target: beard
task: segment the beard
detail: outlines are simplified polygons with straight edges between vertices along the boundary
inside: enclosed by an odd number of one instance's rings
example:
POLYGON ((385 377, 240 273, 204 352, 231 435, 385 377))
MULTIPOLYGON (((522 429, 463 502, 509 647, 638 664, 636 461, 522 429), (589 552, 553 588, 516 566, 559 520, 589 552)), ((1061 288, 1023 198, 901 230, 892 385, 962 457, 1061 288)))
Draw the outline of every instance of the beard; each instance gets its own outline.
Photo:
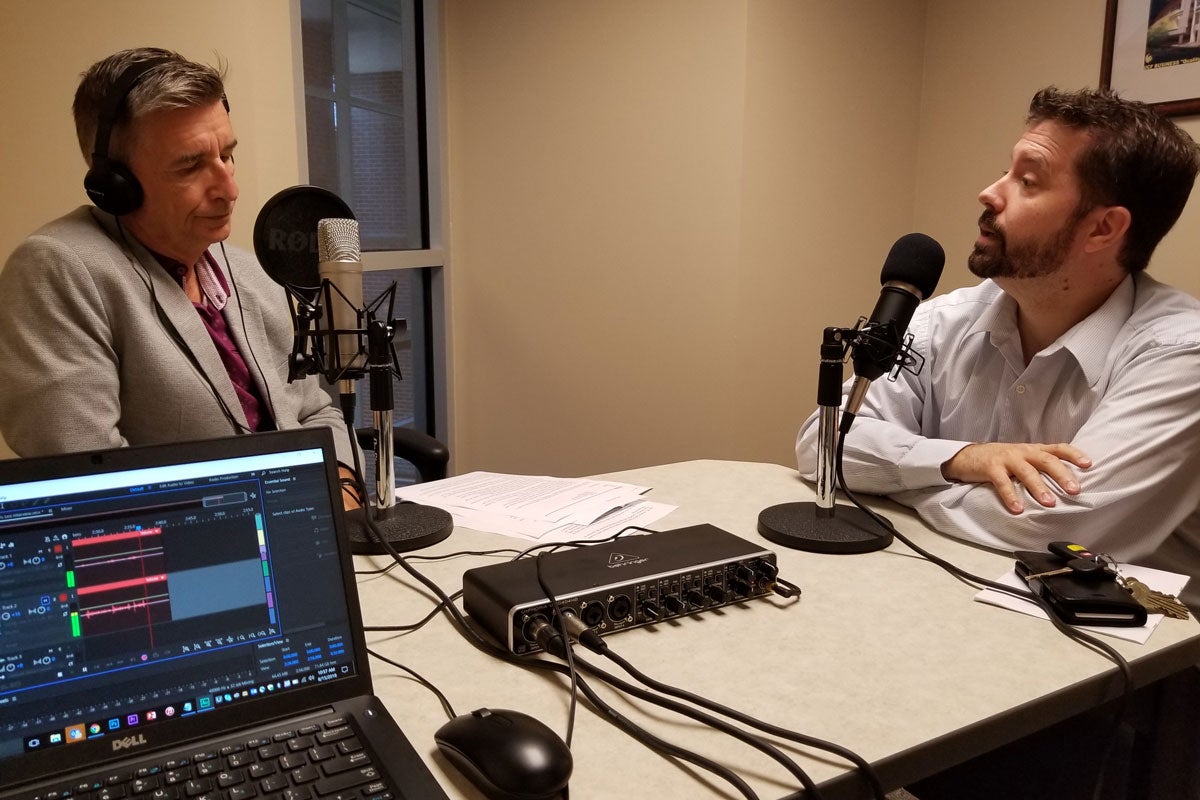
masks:
POLYGON ((977 245, 967 259, 970 272, 981 278, 1033 278, 1053 274, 1062 266, 1069 251, 1082 215, 1075 213, 1056 233, 1041 241, 1016 243, 1010 246, 1007 239, 1005 230, 996 223, 996 214, 990 209, 985 209, 979 220, 979 226, 993 233, 995 240, 994 247, 989 250, 977 245))

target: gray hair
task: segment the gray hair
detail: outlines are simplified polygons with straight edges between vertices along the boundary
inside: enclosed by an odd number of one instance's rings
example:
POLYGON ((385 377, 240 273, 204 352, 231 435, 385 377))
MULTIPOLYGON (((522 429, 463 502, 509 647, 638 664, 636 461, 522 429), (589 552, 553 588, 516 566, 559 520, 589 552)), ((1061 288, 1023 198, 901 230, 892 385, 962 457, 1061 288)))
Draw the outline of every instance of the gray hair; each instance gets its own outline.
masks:
POLYGON ((137 128, 131 124, 149 113, 163 109, 204 107, 224 98, 225 67, 217 68, 189 61, 177 53, 159 48, 137 48, 118 52, 98 62, 83 73, 75 95, 72 109, 81 152, 90 167, 98 129, 107 98, 122 75, 139 63, 154 60, 161 61, 146 72, 129 92, 112 121, 111 138, 108 155, 115 160, 126 160, 132 150, 137 128))

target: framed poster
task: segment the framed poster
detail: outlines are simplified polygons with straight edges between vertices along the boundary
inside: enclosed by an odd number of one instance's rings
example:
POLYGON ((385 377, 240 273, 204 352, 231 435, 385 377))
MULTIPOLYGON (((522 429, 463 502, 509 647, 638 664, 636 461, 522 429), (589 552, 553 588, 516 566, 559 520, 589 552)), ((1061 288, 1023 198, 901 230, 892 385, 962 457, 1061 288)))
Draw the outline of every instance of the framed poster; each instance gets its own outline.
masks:
POLYGON ((1200 0, 1107 0, 1100 85, 1112 89, 1124 97, 1152 104, 1168 115, 1200 114, 1200 0))

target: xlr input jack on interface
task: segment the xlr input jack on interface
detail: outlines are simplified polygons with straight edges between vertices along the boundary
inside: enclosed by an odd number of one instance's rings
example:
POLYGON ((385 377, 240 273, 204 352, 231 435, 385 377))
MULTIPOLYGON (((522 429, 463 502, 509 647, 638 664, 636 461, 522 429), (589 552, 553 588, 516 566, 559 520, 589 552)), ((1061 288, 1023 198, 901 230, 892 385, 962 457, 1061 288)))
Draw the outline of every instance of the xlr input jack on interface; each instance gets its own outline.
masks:
POLYGON ((586 605, 581 611, 580 619, 589 627, 594 627, 600 625, 604 620, 604 616, 605 612, 602 604, 598 602, 593 602, 586 605))
POLYGON ((533 644, 537 642, 536 635, 539 628, 549 623, 547 617, 540 613, 529 616, 525 619, 522 631, 522 636, 526 642, 533 644))
POLYGON ((617 595, 610 600, 608 610, 609 618, 617 622, 624 620, 628 617, 632 609, 632 602, 627 595, 617 595))

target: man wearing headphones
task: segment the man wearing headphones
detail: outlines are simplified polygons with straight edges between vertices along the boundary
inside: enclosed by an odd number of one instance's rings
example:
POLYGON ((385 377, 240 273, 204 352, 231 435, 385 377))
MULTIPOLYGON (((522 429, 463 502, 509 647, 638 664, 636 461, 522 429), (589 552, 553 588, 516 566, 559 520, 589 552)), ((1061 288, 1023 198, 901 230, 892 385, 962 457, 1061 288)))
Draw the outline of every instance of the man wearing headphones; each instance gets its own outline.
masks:
POLYGON ((90 168, 84 185, 96 207, 85 206, 40 228, 16 248, 0 275, 0 430, 11 448, 22 456, 216 437, 276 429, 331 426, 344 475, 352 475, 354 446, 330 397, 313 381, 286 382, 293 333, 284 290, 270 280, 250 253, 225 245, 239 188, 234 177, 234 137, 221 72, 160 48, 121 51, 93 65, 83 76, 72 105, 80 146, 90 168))

